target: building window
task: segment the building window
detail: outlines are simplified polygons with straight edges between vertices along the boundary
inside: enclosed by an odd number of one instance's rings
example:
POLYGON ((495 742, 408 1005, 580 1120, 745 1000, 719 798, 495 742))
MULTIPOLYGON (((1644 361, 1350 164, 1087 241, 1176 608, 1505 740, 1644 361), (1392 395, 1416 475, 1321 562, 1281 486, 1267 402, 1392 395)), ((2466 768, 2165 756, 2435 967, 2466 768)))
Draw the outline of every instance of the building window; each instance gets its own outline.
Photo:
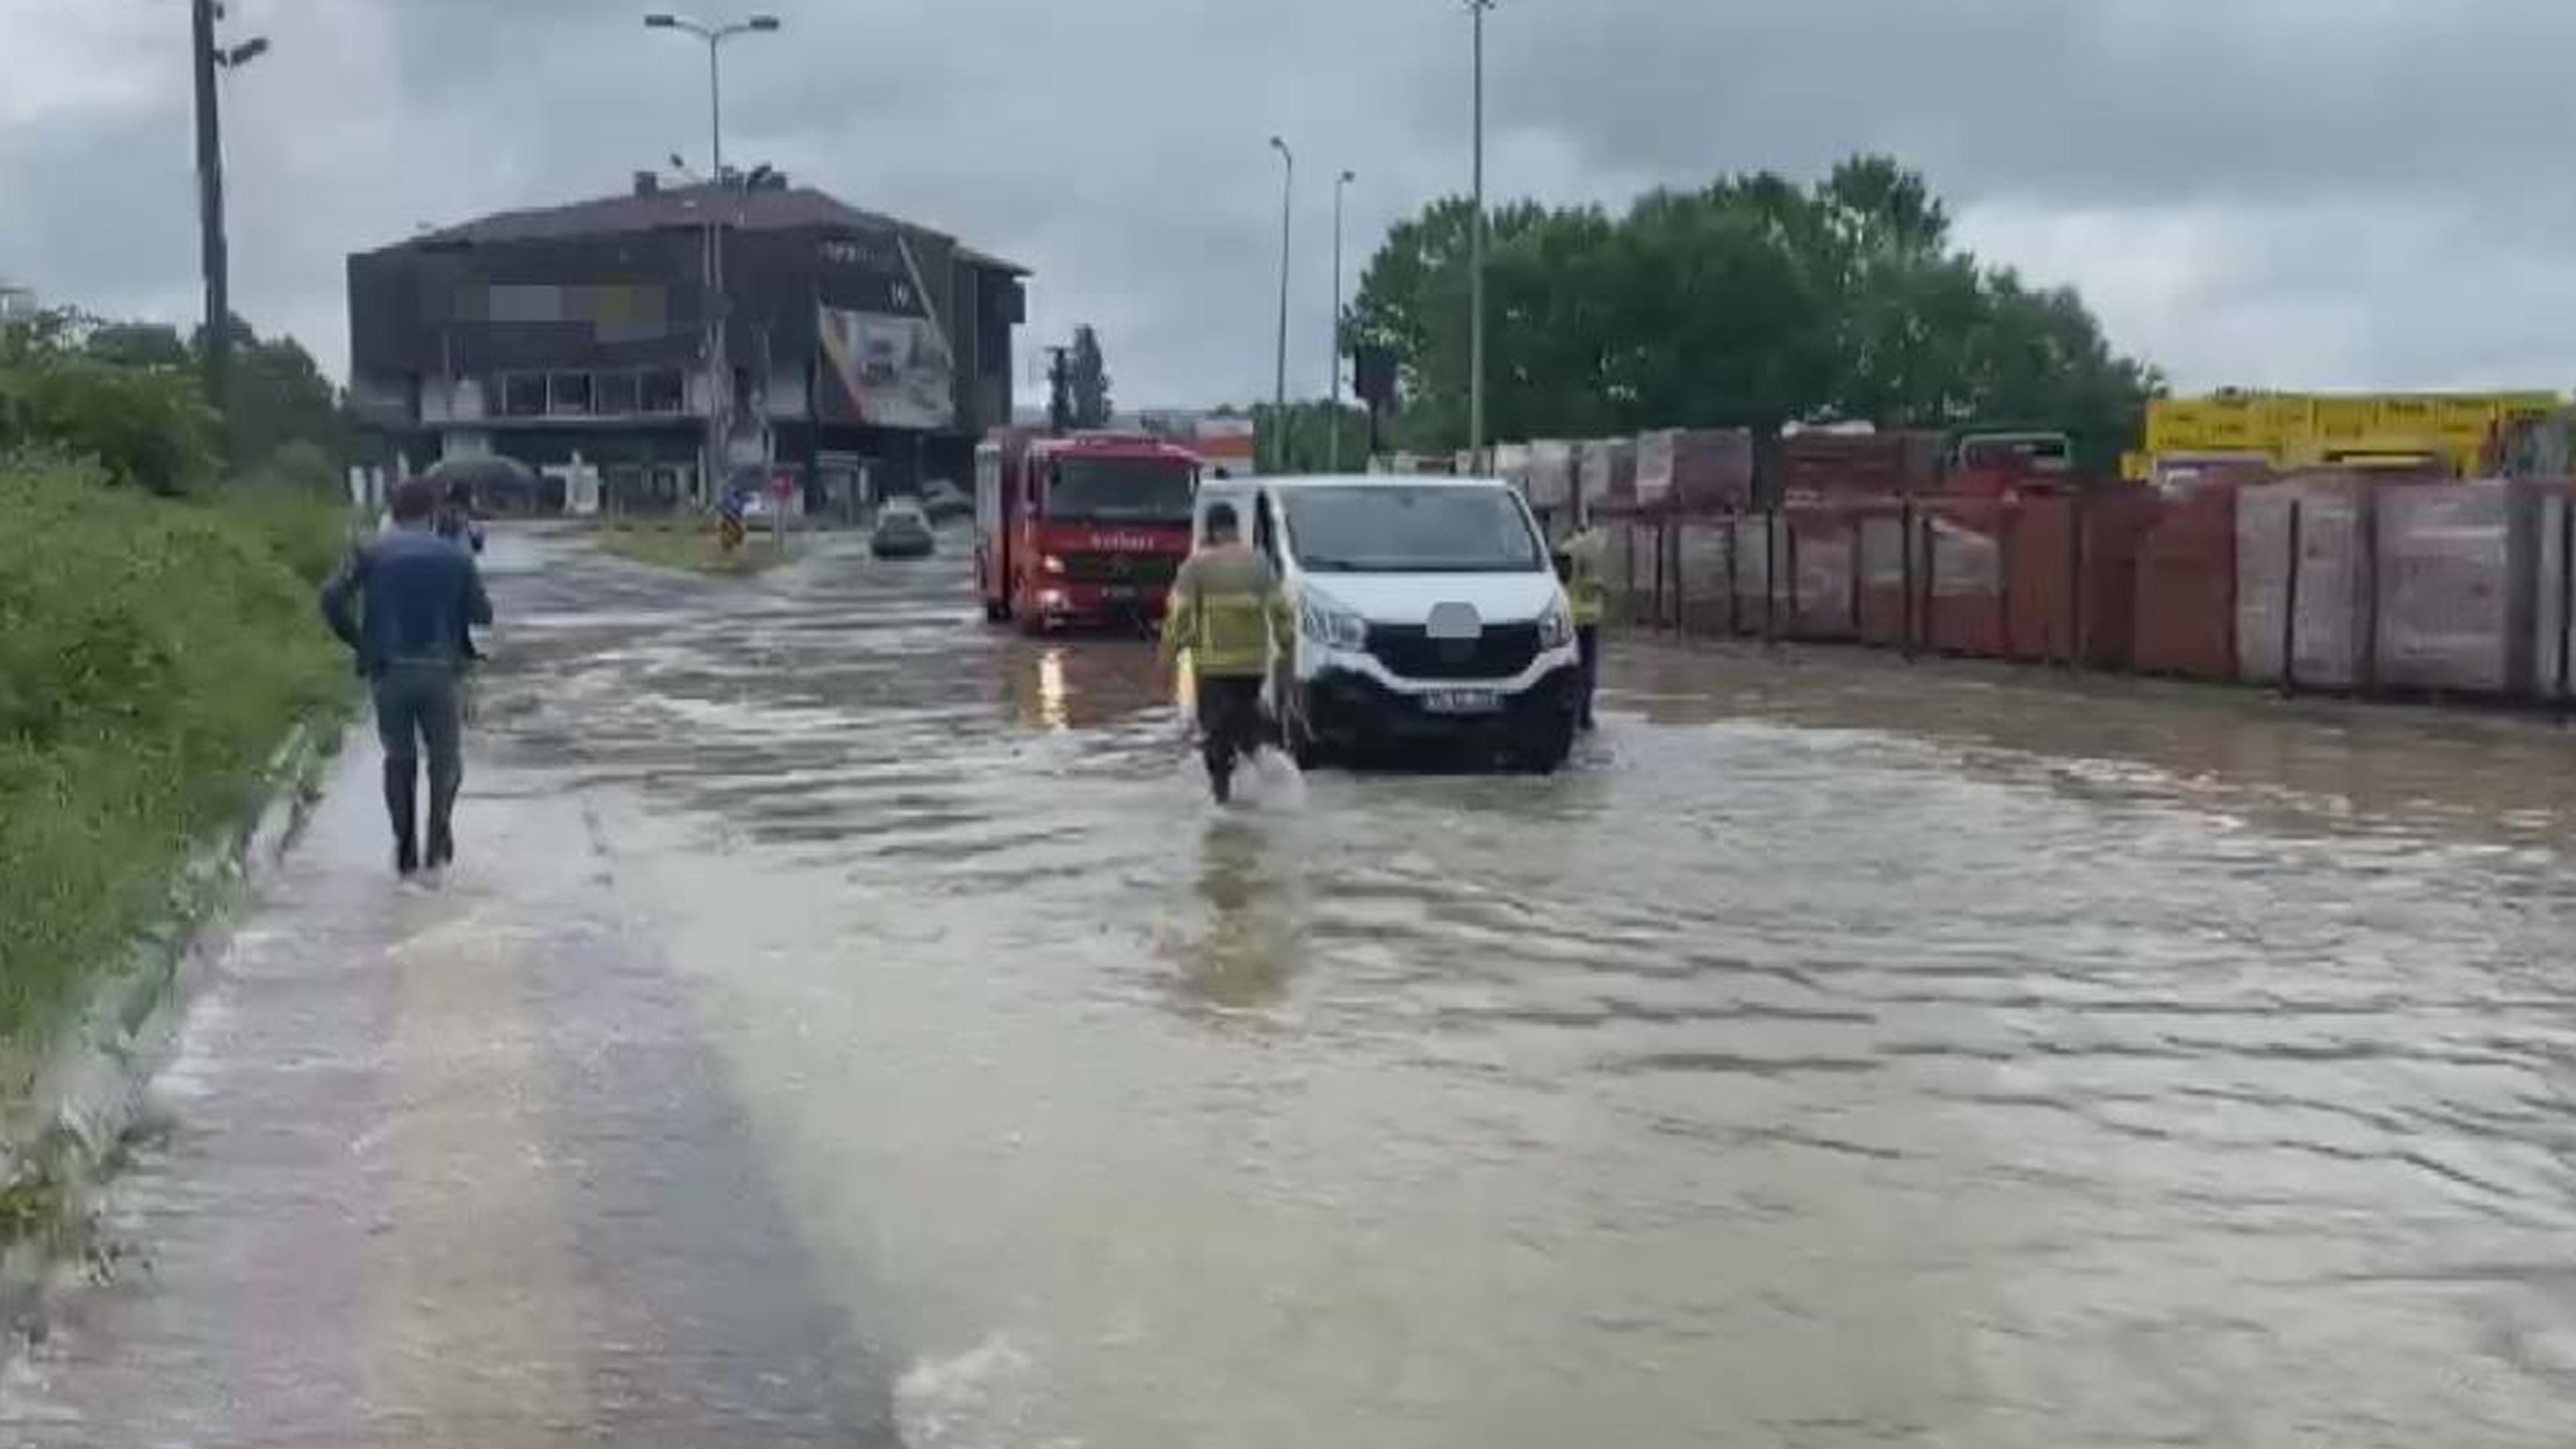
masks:
POLYGON ((679 414, 686 411, 686 387, 683 375, 678 369, 656 369, 644 372, 640 377, 641 411, 647 414, 679 414))
POLYGON ((553 415, 587 416, 593 412, 593 378, 588 372, 557 372, 548 377, 548 412, 553 415))
POLYGON ((548 399, 547 379, 544 374, 510 373, 500 377, 501 416, 513 418, 542 417, 547 413, 548 399))
POLYGON ((641 411, 641 376, 632 372, 608 372, 597 375, 594 381, 594 402, 596 412, 603 416, 629 416, 641 411))

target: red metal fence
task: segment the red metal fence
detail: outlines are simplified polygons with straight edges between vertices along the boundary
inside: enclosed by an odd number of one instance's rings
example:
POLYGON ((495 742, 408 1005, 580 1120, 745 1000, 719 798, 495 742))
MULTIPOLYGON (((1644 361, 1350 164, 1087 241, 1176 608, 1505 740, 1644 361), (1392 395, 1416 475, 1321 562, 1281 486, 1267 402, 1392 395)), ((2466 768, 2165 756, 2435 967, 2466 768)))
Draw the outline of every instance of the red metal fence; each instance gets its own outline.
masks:
MULTIPOLYGON (((1822 487, 1760 511, 1668 509, 1611 521, 1609 594, 1618 619, 1630 626, 1704 636, 1866 644, 1905 651, 2320 689, 2576 702, 2576 486, 2323 472, 2254 485, 2219 484, 2175 499, 2129 487, 2040 489, 1985 498, 1822 487)), ((1662 482, 1662 457, 1650 454, 1649 472, 1668 501, 1694 490, 1662 482)), ((1735 472, 1731 458, 1709 471, 1729 481, 1735 472)))

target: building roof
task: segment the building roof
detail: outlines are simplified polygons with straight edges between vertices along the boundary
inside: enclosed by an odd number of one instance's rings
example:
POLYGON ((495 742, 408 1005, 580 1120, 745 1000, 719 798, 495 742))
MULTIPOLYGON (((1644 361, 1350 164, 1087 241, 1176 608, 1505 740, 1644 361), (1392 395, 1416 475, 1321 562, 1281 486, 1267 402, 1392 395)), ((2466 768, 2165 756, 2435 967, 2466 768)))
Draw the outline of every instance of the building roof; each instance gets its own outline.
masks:
MULTIPOLYGON (((468 245, 547 240, 704 226, 711 207, 723 204, 737 228, 756 232, 830 226, 855 230, 924 229, 881 214, 859 210, 811 187, 753 187, 701 183, 692 185, 664 186, 557 206, 503 212, 411 237, 404 246, 468 245)), ((1021 276, 1027 268, 959 243, 956 254, 970 262, 1021 276)))

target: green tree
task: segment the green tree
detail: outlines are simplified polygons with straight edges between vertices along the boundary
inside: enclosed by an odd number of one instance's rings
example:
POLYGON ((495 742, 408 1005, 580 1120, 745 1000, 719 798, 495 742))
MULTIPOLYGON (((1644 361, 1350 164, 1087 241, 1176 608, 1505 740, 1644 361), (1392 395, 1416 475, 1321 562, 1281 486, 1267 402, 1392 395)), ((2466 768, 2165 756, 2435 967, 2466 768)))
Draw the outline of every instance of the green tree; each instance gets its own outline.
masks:
POLYGON ((89 331, 82 348, 90 357, 117 365, 180 371, 196 365, 191 347, 176 328, 162 323, 100 323, 89 331))
POLYGON ((192 372, 184 367, 133 365, 92 352, 95 324, 74 314, 61 313, 0 332, 0 453, 27 451, 93 461, 111 482, 162 494, 187 493, 212 480, 219 466, 219 428, 192 372))
MULTIPOLYGON (((237 316, 232 319, 233 350, 224 431, 225 456, 232 466, 244 469, 262 464, 282 446, 298 441, 314 443, 339 460, 353 452, 353 438, 347 425, 340 396, 305 348, 291 337, 262 338, 249 323, 237 316)), ((201 327, 190 345, 201 353, 205 341, 201 327)))
POLYGON ((1113 415, 1110 387, 1111 381, 1095 329, 1086 323, 1075 330, 1069 367, 1073 423, 1076 428, 1095 429, 1108 427, 1113 415))
POLYGON ((1050 432, 1061 435, 1074 429, 1077 414, 1072 379, 1069 348, 1054 347, 1049 349, 1048 383, 1049 387, 1048 415, 1050 432))
MULTIPOLYGON (((1256 404, 1248 410, 1254 419, 1256 468, 1265 473, 1315 473, 1333 466, 1333 429, 1340 426, 1339 468, 1343 472, 1363 472, 1369 460, 1368 418, 1364 410, 1345 405, 1337 410, 1330 404, 1317 401, 1290 403, 1284 414, 1272 404, 1256 404)), ((1230 415, 1230 409, 1218 409, 1218 415, 1230 415)))
POLYGON ((222 418, 207 406, 199 379, 197 339, 183 343, 175 329, 159 324, 107 321, 64 310, 0 331, 0 449, 27 448, 94 460, 110 480, 159 493, 188 492, 225 475, 295 480, 308 492, 335 476, 353 454, 355 435, 342 398, 301 345, 286 337, 263 339, 236 317, 231 406, 222 418))
MULTIPOLYGON (((1652 191, 1615 218, 1597 209, 1507 205, 1493 214, 1488 266, 1487 408, 1490 439, 1601 436, 1662 426, 1743 426, 1765 431, 1789 422, 1860 418, 1891 426, 1950 427, 1989 419, 2069 429, 2099 465, 2127 442, 2157 379, 2152 370, 2114 352, 2078 296, 2034 289, 1954 246, 1949 213, 1919 175, 1882 156, 1849 159, 1812 187, 1767 172, 1721 178, 1696 191, 1652 191)), ((1463 446, 1468 423, 1470 203, 1451 198, 1397 225, 1369 264, 1348 320, 1354 342, 1391 348, 1399 360, 1404 406, 1392 429, 1394 445, 1434 451, 1463 446)))

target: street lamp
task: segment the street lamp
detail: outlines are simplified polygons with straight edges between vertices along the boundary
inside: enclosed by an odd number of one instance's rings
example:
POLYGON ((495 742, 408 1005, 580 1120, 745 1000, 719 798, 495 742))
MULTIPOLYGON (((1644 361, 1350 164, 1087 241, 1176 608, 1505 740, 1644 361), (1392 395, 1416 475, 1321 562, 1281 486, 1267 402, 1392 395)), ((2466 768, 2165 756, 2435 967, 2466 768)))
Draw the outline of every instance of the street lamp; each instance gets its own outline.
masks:
POLYGON ((688 17, 658 11, 645 17, 646 28, 681 31, 703 40, 708 48, 710 90, 711 176, 720 182, 723 177, 721 142, 721 81, 719 55, 723 42, 747 34, 777 32, 780 28, 780 21, 773 15, 756 15, 745 21, 719 26, 711 26, 688 17))
POLYGON ((1286 364, 1294 162, 1294 153, 1282 137, 1273 134, 1268 144, 1281 155, 1284 162, 1279 275, 1279 302, 1276 341, 1276 371, 1274 404, 1280 435, 1283 461, 1288 437, 1286 364))
POLYGON ((1348 186, 1356 180, 1356 172, 1346 169, 1336 178, 1333 235, 1333 292, 1328 421, 1328 471, 1339 473, 1339 445, 1342 423, 1340 407, 1343 343, 1343 305, 1342 300, 1344 195, 1348 186))
MULTIPOLYGON (((726 323, 723 222, 717 210, 721 195, 711 195, 705 219, 706 353, 707 419, 701 489, 706 501, 717 500, 727 437, 731 429, 732 393, 726 323)), ((647 29, 680 31, 704 40, 708 49, 710 92, 710 180, 720 189, 726 181, 721 155, 721 90, 720 53, 723 42, 746 34, 775 32, 781 27, 776 17, 765 14, 718 27, 669 13, 657 12, 644 16, 647 29)))
POLYGON ((1474 40, 1473 123, 1473 204, 1471 254, 1471 334, 1469 448, 1476 470, 1482 473, 1485 435, 1486 269, 1487 221, 1484 188, 1484 43, 1486 14, 1495 8, 1496 0, 1463 0, 1472 15, 1474 40))

